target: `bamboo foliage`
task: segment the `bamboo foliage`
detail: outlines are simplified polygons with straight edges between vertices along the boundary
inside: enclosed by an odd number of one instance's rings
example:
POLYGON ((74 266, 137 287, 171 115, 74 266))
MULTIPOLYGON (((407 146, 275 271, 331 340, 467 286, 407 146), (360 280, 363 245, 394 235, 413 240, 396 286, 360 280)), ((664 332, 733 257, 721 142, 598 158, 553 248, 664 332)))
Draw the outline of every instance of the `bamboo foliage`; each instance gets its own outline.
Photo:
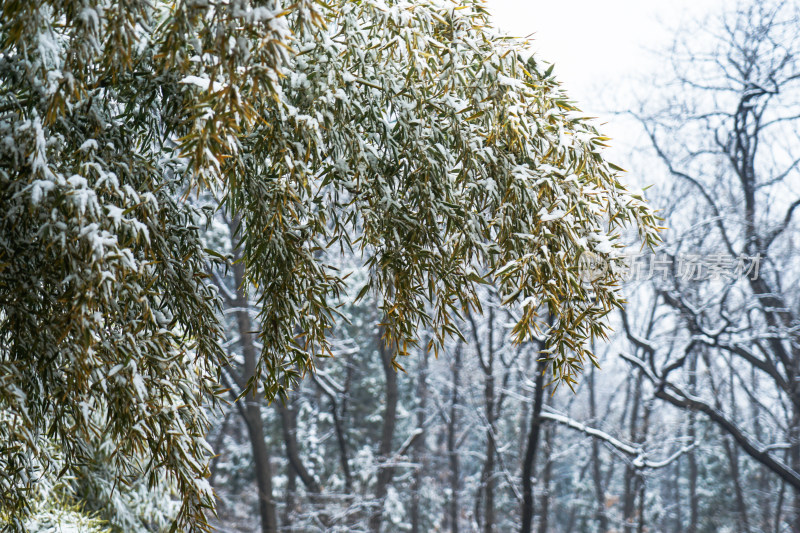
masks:
POLYGON ((36 2, 2 1, 0 85, 0 406, 5 423, 0 426, 0 513, 18 527, 31 506, 27 496, 38 477, 67 475, 106 446, 120 483, 144 476, 153 486, 166 474, 183 499, 175 529, 205 528, 204 510, 214 507, 207 476, 206 407, 220 396, 216 369, 224 364, 216 289, 205 280, 208 263, 228 260, 220 250, 206 248, 200 232, 219 204, 238 216, 247 284, 257 294, 263 351, 249 390, 279 398, 328 351, 328 332, 339 319, 334 302, 348 287, 347 274, 336 270, 330 257, 336 247, 360 250, 372 278, 361 290, 379 294, 386 342, 406 354, 421 326, 433 330, 433 348, 459 332, 455 323, 467 310, 481 308, 475 287, 490 281, 519 316, 513 335, 521 343, 541 328, 536 311, 545 305, 552 319, 545 356, 555 381, 573 384, 590 353, 589 341, 606 333, 603 317, 618 305, 619 227, 631 223, 647 244, 657 243, 657 222, 641 195, 628 192, 600 151, 605 141, 571 104, 549 71, 519 55, 524 43, 496 35, 480 2, 297 2, 285 8, 275 1, 221 0, 76 0, 36 2), (588 250, 613 266, 591 283, 580 280, 577 259, 588 250), (195 199, 213 197, 221 200, 201 208, 195 199))

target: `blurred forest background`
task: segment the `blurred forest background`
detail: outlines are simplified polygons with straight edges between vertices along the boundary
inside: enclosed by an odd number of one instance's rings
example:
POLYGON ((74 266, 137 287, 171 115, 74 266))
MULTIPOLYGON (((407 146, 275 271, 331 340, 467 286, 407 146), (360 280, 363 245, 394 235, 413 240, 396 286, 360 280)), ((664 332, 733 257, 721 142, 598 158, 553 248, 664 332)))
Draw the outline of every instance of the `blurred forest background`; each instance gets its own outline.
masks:
MULTIPOLYGON (((665 221, 664 245, 653 255, 640 255, 625 290, 629 301, 625 312, 612 315, 615 332, 609 343, 596 345, 600 368, 587 368, 575 390, 549 388, 537 356, 539 343, 511 344, 509 326, 515 322, 490 285, 484 288, 484 316, 466 316, 460 328, 465 339, 452 343, 437 357, 421 348, 399 361, 408 372, 396 372, 382 343, 377 306, 371 293, 343 297, 341 310, 350 322, 335 332, 335 352, 283 403, 248 397, 217 412, 209 440, 218 454, 212 463, 211 483, 219 497, 217 524, 222 531, 349 532, 507 532, 600 532, 800 532, 800 135, 800 3, 752 1, 680 30, 649 85, 620 79, 642 97, 621 103, 647 140, 621 165, 630 171, 627 179, 651 186, 647 195, 665 221)), ((259 353, 254 297, 241 292, 242 272, 235 268, 215 273, 225 299, 229 338, 226 346, 236 364, 224 370, 232 398, 244 387, 259 353)), ((236 253, 235 222, 220 214, 209 238, 236 253)), ((367 280, 360 257, 343 255, 341 268, 367 280)))

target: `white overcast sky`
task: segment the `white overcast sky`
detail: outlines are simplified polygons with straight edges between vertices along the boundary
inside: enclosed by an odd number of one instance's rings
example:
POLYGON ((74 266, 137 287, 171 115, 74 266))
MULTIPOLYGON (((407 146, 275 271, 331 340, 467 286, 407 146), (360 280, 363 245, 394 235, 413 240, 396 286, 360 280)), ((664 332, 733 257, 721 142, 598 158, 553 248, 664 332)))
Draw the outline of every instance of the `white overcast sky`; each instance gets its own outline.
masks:
POLYGON ((658 69, 658 61, 652 51, 666 49, 673 41, 672 30, 687 22, 703 18, 724 6, 724 0, 487 0, 486 4, 496 25, 505 32, 518 37, 531 37, 534 54, 542 60, 555 63, 555 73, 561 81, 572 99, 586 112, 599 117, 603 132, 623 143, 632 141, 620 119, 612 117, 603 111, 617 106, 619 102, 608 102, 608 97, 619 86, 638 76, 654 72, 658 69))

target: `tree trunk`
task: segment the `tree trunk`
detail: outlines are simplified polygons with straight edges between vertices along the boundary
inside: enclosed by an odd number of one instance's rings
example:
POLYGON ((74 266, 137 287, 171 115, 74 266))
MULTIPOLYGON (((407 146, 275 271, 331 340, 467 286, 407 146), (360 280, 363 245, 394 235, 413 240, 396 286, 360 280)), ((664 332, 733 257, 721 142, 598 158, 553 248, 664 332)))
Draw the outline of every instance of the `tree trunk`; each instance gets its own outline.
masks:
MULTIPOLYGON (((591 442, 592 446, 592 456, 593 478, 597 505, 595 514, 598 524, 598 533, 606 533, 608 530, 608 518, 606 514, 605 500, 606 500, 602 476, 602 467, 600 459, 600 442, 594 437, 591 442)), ((590 416, 593 421, 597 421, 595 381, 595 368, 592 364, 588 378, 589 392, 589 404, 590 416)))
POLYGON ((458 343, 455 349, 454 358, 452 366, 452 388, 447 429, 447 448, 450 471, 450 500, 448 504, 448 513, 451 533, 459 533, 459 505, 460 463, 456 443, 458 424, 459 397, 461 357, 462 344, 458 343))
POLYGON ((377 508, 372 512, 369 522, 370 530, 374 533, 380 533, 382 523, 384 502, 394 471, 392 466, 388 464, 391 460, 392 445, 396 424, 396 420, 398 396, 397 373, 392 364, 393 356, 393 351, 386 346, 383 337, 381 327, 378 341, 379 351, 384 372, 386 391, 382 430, 378 453, 378 458, 383 464, 379 467, 374 495, 377 508))
POLYGON ((475 508, 475 513, 478 526, 484 533, 495 533, 495 481, 494 477, 495 471, 496 447, 495 437, 496 431, 496 397, 494 367, 494 308, 490 306, 488 310, 487 324, 488 324, 487 338, 484 351, 479 339, 478 328, 472 316, 468 315, 479 361, 484 377, 484 415, 486 422, 485 432, 486 444, 485 458, 481 473, 480 484, 476 493, 475 508))
MULTIPOLYGON (((636 479, 638 500, 637 521, 637 533, 645 533, 646 529, 645 510, 645 502, 646 486, 643 475, 641 471, 637 471, 636 479)), ((649 429, 649 421, 651 410, 648 404, 643 405, 644 412, 642 418, 642 427, 639 433, 639 437, 635 442, 640 445, 645 442, 649 429)))
MULTIPOLYGON (((689 503, 689 525, 686 533, 697 533, 698 529, 699 513, 699 502, 697 489, 698 473, 698 468, 696 452, 693 448, 687 453, 688 467, 689 503)), ((693 441, 696 437, 696 413, 690 412, 689 436, 693 441)))
POLYGON ((346 401, 349 394, 351 378, 351 366, 349 360, 345 363, 348 367, 348 377, 345 381, 344 390, 341 395, 341 412, 337 393, 321 383, 322 376, 311 375, 312 380, 316 383, 319 389, 329 400, 336 438, 339 461, 342 471, 344 479, 344 493, 348 495, 352 495, 352 475, 350 469, 345 423, 346 407, 346 401))
POLYGON ((292 469, 302 481, 307 491, 313 495, 317 495, 321 493, 321 487, 315 478, 309 473, 300 456, 296 433, 297 429, 296 421, 297 413, 290 405, 284 405, 277 401, 276 408, 280 416, 284 443, 287 457, 289 464, 292 469))
POLYGON ((522 484, 523 498, 521 512, 521 524, 520 533, 531 533, 534 513, 533 482, 533 477, 535 473, 535 464, 542 422, 540 416, 543 403, 544 375, 546 368, 545 362, 540 360, 536 366, 535 388, 527 443, 522 468, 522 484))
MULTIPOLYGON (((697 490, 698 468, 696 452, 693 449, 688 452, 688 467, 689 503, 690 511, 688 533, 697 533, 699 516, 699 502, 697 490)), ((688 377, 689 389, 692 394, 696 394, 696 389, 698 358, 696 354, 691 354, 689 362, 689 373, 688 377)), ((688 412, 689 420, 688 435, 693 443, 697 437, 696 432, 696 413, 692 411, 688 412)))
POLYGON ((416 394, 418 403, 416 411, 416 428, 420 433, 414 443, 412 450, 412 461, 417 464, 412 484, 411 505, 410 516, 412 533, 422 533, 422 528, 420 510, 420 493, 426 472, 427 456, 425 452, 425 415, 427 411, 427 397, 428 393, 427 386, 428 358, 428 342, 426 341, 423 347, 417 381, 416 394))
POLYGON ((553 463, 549 458, 551 450, 553 435, 555 430, 552 424, 545 427, 545 447, 544 449, 546 458, 542 476, 543 491, 540 499, 539 512, 540 516, 538 526, 537 533, 547 533, 549 525, 549 508, 551 487, 552 469, 553 463))
POLYGON ((675 503, 674 526, 672 530, 676 533, 681 533, 684 531, 683 522, 683 502, 680 487, 680 480, 682 479, 681 462, 680 460, 676 460, 673 464, 672 483, 672 496, 675 503))
MULTIPOLYGON (((635 468, 630 464, 626 464, 624 476, 624 489, 623 510, 624 532, 629 533, 636 531, 636 498, 638 491, 638 474, 635 468)), ((631 442, 638 442, 638 434, 639 410, 641 400, 642 378, 641 371, 637 371, 633 393, 631 400, 631 408, 629 424, 630 430, 630 438, 631 442)))
MULTIPOLYGON (((789 441, 791 445, 789 449, 789 463, 795 472, 800 472, 800 409, 794 401, 794 413, 789 431, 789 441)), ((791 519, 791 529, 792 533, 800 533, 800 487, 793 487, 794 496, 793 503, 793 515, 791 519)))
MULTIPOLYGON (((744 497, 743 490, 741 485, 739 463, 739 451, 728 436, 723 436, 723 443, 729 463, 730 471, 740 519, 740 527, 744 533, 750 533, 749 518, 744 497)), ((734 379, 734 371, 732 365, 729 368, 729 378, 731 386, 729 392, 729 396, 731 415, 735 420, 738 416, 736 400, 733 387, 734 379)))
POLYGON ((288 464, 287 473, 287 480, 285 502, 285 506, 282 518, 283 524, 284 524, 283 529, 292 532, 294 529, 291 524, 296 503, 297 489, 297 475, 294 469, 288 464))
MULTIPOLYGON (((257 483, 261 528, 263 533, 277 533, 278 529, 276 508, 273 496, 271 456, 266 443, 261 412, 261 401, 256 385, 251 393, 244 398, 244 416, 252 449, 255 465, 255 475, 257 483)), ((233 268, 234 276, 237 287, 237 298, 235 315, 240 336, 240 342, 244 359, 244 374, 241 381, 246 383, 255 373, 257 361, 257 355, 253 337, 254 328, 249 315, 249 303, 243 289, 244 273, 244 264, 236 263, 233 268)))
POLYGON ((278 529, 275 503, 273 497, 271 456, 265 441, 261 414, 260 401, 249 395, 245 401, 246 423, 251 443, 255 466, 255 473, 258 490, 259 509, 262 533, 277 533, 278 529))
MULTIPOLYGON (((787 484, 781 480, 780 483, 780 487, 774 513, 774 533, 780 533, 783 529, 782 525, 783 521, 783 508, 787 484)), ((788 449, 785 453, 784 461, 788 461, 789 450, 788 449)))
POLYGON ((481 480, 483 489, 484 499, 484 525, 483 529, 484 533, 494 533, 495 529, 495 481, 494 477, 495 469, 496 446, 495 437, 495 428, 496 422, 494 418, 495 406, 495 386, 493 373, 486 375, 485 388, 485 414, 487 419, 486 438, 486 456, 481 480))
POLYGON ((728 437, 724 435, 723 440, 723 445, 729 462, 730 472, 734 489, 738 511, 740 518, 740 526, 743 533, 750 533, 749 518, 746 507, 747 503, 745 500, 740 479, 738 449, 733 445, 728 437))
MULTIPOLYGON (((277 513, 273 493, 271 456, 265 437, 261 409, 261 398, 258 392, 258 383, 254 383, 252 391, 243 398, 239 411, 245 422, 255 465, 255 475, 258 493, 259 513, 262 533, 277 533, 278 529, 277 513)), ((245 266, 241 259, 237 229, 240 223, 239 217, 226 218, 235 258, 232 268, 233 280, 236 288, 234 295, 226 295, 226 301, 232 309, 237 325, 244 364, 240 374, 232 367, 226 368, 241 393, 247 384, 255 375, 258 359, 258 355, 254 340, 255 328, 249 314, 250 307, 245 290, 245 266)))

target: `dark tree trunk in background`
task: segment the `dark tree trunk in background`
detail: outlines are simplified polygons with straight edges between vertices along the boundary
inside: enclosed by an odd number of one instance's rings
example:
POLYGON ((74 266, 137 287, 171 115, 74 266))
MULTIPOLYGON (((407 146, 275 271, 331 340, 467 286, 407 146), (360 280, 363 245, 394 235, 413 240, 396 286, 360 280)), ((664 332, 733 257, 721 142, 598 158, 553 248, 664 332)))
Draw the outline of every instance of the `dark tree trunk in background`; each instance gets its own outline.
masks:
POLYGON ((454 351, 452 369, 451 394, 447 427, 447 450, 449 462, 450 480, 450 499, 448 503, 448 514, 451 533, 459 533, 459 502, 460 480, 460 462, 457 447, 458 416, 460 407, 459 402, 460 374, 462 350, 462 344, 459 342, 454 351))
POLYGON ((297 415, 296 410, 289 405, 284 405, 278 402, 276 408, 280 416, 282 429, 282 433, 285 446, 286 456, 292 469, 299 477, 308 492, 313 495, 317 495, 321 493, 321 488, 318 482, 309 472, 305 466, 300 456, 296 433, 297 429, 296 419, 297 415))
POLYGON ((493 365, 493 353, 489 357, 488 369, 485 378, 484 398, 485 402, 486 430, 486 455, 481 480, 484 498, 484 533, 493 533, 495 529, 495 462, 497 445, 495 438, 496 423, 495 418, 495 381, 493 365))
POLYGON ((284 526, 283 529, 288 528, 289 533, 295 530, 291 525, 292 521, 292 515, 295 509, 297 493, 297 475, 294 469, 288 464, 287 471, 287 482, 285 494, 285 506, 282 518, 284 526))
POLYGON ((261 529, 263 533, 277 533, 278 529, 275 503, 273 497, 271 457, 264 438, 264 430, 261 418, 260 399, 251 399, 245 399, 246 407, 246 421, 251 443, 255 466, 255 473, 258 489, 259 510, 261 522, 261 529))
POLYGON ((384 372, 385 384, 385 403, 381 436, 378 452, 378 460, 383 463, 378 470, 374 496, 377 508, 373 510, 369 522, 370 530, 374 533, 380 533, 383 515, 384 501, 395 470, 390 466, 391 459, 393 438, 395 433, 398 396, 397 372, 392 364, 394 352, 385 345, 381 327, 378 341, 379 353, 384 372))
MULTIPOLYGON (((624 529, 625 533, 633 533, 636 529, 636 499, 639 487, 639 475, 636 469, 630 464, 626 464, 624 476, 623 513, 624 529)), ((631 407, 629 423, 629 433, 631 442, 637 442, 639 438, 638 423, 639 425, 639 411, 641 404, 642 377, 641 372, 637 372, 631 400, 631 407)))
POLYGON ((494 308, 490 306, 487 315, 487 337, 484 345, 480 342, 478 327, 472 315, 468 315, 475 348, 483 375, 484 385, 484 404, 483 415, 485 419, 485 437, 486 445, 484 461, 480 479, 480 484, 476 492, 475 503, 475 515, 478 527, 485 533, 493 533, 495 529, 495 463, 497 450, 496 435, 496 400, 494 329, 495 325, 494 308))
MULTIPOLYGON (((693 448, 688 455, 688 464, 689 506, 690 510, 689 525, 687 533, 697 533, 699 517, 699 498, 697 490, 698 472, 697 456, 693 448)), ((696 392, 697 376, 698 358, 696 354, 691 354, 689 362, 689 370, 688 377, 689 389, 694 395, 696 392)), ((688 435, 693 441, 697 438, 696 429, 696 412, 688 412, 689 424, 688 435)))
POLYGON ((425 429, 425 417, 427 410, 427 399, 428 393, 427 384, 428 362, 428 342, 426 341, 423 346, 417 381, 416 393, 418 405, 416 411, 416 427, 420 434, 416 439, 412 448, 412 462, 416 464, 412 486, 410 518, 412 533, 425 533, 421 523, 420 506, 420 493, 427 470, 427 463, 425 429))
MULTIPOLYGON (((646 526, 646 513, 647 509, 645 508, 646 492, 647 486, 642 472, 638 470, 636 477, 638 502, 637 519, 637 533, 645 533, 648 529, 646 526)), ((651 410, 650 403, 644 403, 643 408, 642 425, 638 437, 634 442, 641 445, 646 441, 649 430, 649 425, 651 410)))
POLYGON ((552 449, 552 445, 555 429, 554 424, 549 424, 544 429, 544 443, 545 461, 542 476, 542 486, 543 490, 541 495, 539 507, 539 519, 537 533, 547 533, 549 528, 549 514, 551 494, 551 483, 553 462, 549 459, 552 449))
MULTIPOLYGON (((598 439, 592 439, 591 443, 592 447, 592 469, 596 503, 596 517, 598 524, 598 533, 606 533, 608 530, 608 518, 606 512, 606 501, 602 471, 602 466, 600 456, 600 443, 598 439)), ((597 416, 595 383, 595 368, 592 364, 587 380, 589 388, 589 402, 590 418, 595 423, 598 421, 597 416)))
POLYGON ((322 376, 311 375, 311 378, 317 385, 320 390, 328 399, 330 403, 331 416, 333 421, 336 438, 338 456, 344 479, 344 492, 348 495, 352 493, 352 474, 350 468, 346 431, 345 427, 346 401, 349 394, 351 369, 348 361, 348 379, 346 379, 341 401, 341 409, 339 399, 337 393, 321 383, 322 376))
POLYGON ((722 441, 729 464, 731 478, 734 488, 734 493, 736 500, 737 510, 740 517, 740 528, 743 533, 750 533, 749 516, 747 512, 747 505, 742 488, 740 476, 738 449, 733 445, 728 437, 723 437, 722 441))
MULTIPOLYGON (((781 533, 783 521, 783 509, 787 484, 781 480, 780 483, 780 487, 774 513, 774 533, 781 533)), ((789 450, 788 449, 784 455, 784 462, 788 461, 789 450)))
MULTIPOLYGON (((237 232, 240 221, 238 217, 229 218, 225 213, 224 218, 227 225, 235 260, 231 268, 234 287, 233 291, 222 289, 222 298, 234 317, 239 335, 238 341, 241 348, 242 361, 240 366, 229 365, 222 369, 223 382, 231 389, 232 396, 237 396, 244 391, 247 383, 254 377, 259 355, 254 336, 257 329, 250 316, 250 304, 244 291, 245 265, 238 261, 241 257, 240 243, 237 232)), ((245 424, 254 462, 254 476, 257 484, 260 526, 262 533, 278 533, 277 512, 273 494, 273 476, 270 451, 267 444, 262 416, 262 399, 257 382, 251 392, 236 403, 236 407, 245 424)))
POLYGON ((679 460, 673 463, 672 484, 672 499, 675 503, 674 524, 672 529, 675 533, 684 532, 683 521, 683 500, 680 485, 680 481, 682 478, 681 461, 679 460))
MULTIPOLYGON (((800 386, 800 378, 796 377, 794 386, 795 392, 793 404, 794 413, 789 431, 789 440, 791 444, 789 451, 789 463, 794 471, 800 473, 800 405, 797 400, 796 391, 798 386, 800 386)), ((793 487, 793 506, 791 522, 791 529, 792 533, 800 533, 800 485, 793 487)), ((800 354, 796 354, 796 358, 800 361, 800 354)))
MULTIPOLYGON (((258 490, 259 509, 262 533, 277 533, 278 527, 276 506, 273 497, 273 487, 271 457, 265 438, 261 409, 262 399, 256 388, 244 398, 244 407, 243 412, 251 445, 255 466, 255 474, 258 490)), ((240 381, 240 386, 255 375, 257 356, 253 335, 255 328, 249 316, 249 303, 243 290, 244 268, 243 263, 236 263, 233 268, 235 282, 237 287, 236 296, 237 300, 235 313, 244 362, 244 371, 240 381)))
MULTIPOLYGON (((743 491, 740 478, 739 449, 733 443, 729 436, 723 436, 722 442, 729 462, 730 472, 740 518, 740 525, 742 533, 750 533, 750 523, 746 500, 743 491)), ((729 391, 731 410, 731 415, 735 420, 738 416, 733 387, 729 391)), ((729 367, 729 378, 731 383, 735 381, 733 367, 729 367)))
POLYGON ((533 479, 535 472, 535 463, 540 437, 540 433, 542 422, 540 416, 543 404, 544 376, 546 365, 543 361, 538 361, 536 367, 535 388, 528 437, 522 467, 522 486, 523 498, 521 512, 521 524, 520 533, 531 533, 534 514, 533 479))

